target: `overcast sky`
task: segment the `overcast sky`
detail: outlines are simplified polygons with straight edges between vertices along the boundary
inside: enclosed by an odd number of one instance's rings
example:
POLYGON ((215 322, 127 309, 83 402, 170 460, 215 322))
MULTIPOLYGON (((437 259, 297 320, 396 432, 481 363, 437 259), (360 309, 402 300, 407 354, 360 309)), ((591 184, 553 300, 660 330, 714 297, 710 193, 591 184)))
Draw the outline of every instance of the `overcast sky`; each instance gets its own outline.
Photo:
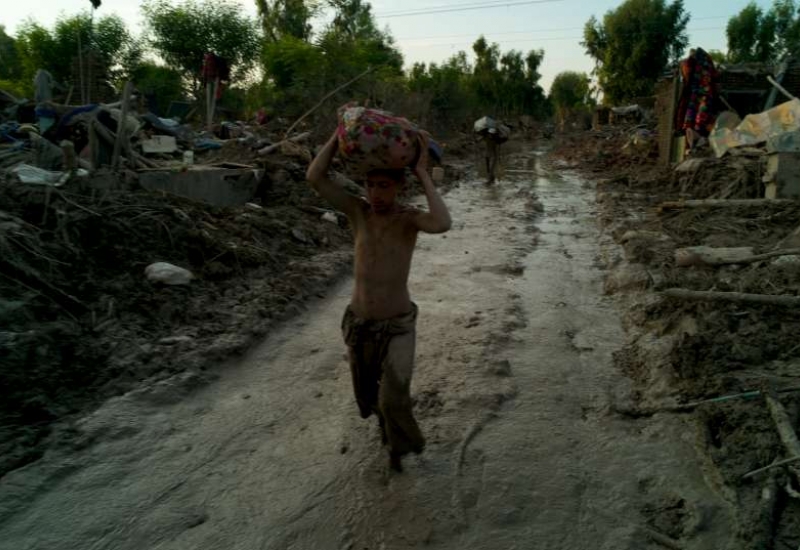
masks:
MULTIPOLYGON (((417 61, 441 61, 460 50, 470 51, 470 45, 482 33, 490 40, 499 43, 503 49, 529 50, 542 48, 546 52, 542 70, 544 87, 548 90, 554 76, 564 70, 590 71, 593 65, 580 46, 583 25, 593 15, 601 16, 621 3, 620 0, 558 0, 531 2, 520 0, 505 0, 503 4, 490 0, 373 0, 372 5, 381 26, 388 26, 404 54, 407 65, 417 61), (460 9, 444 13, 407 16, 391 16, 401 11, 428 10, 444 6, 460 9), (478 9, 465 9, 471 6, 491 4, 498 3, 497 7, 478 9)), ((750 0, 685 0, 684 5, 693 18, 689 24, 691 44, 706 49, 725 49, 725 26, 729 17, 739 12, 750 0)), ((90 6, 89 0, 1 0, 0 21, 12 35, 20 23, 28 18, 32 18, 49 27, 61 15, 75 13, 90 6)), ((142 25, 138 0, 103 0, 97 15, 117 13, 137 31, 142 25)), ((255 15, 254 0, 231 0, 240 4, 245 12, 255 15)), ((757 4, 767 8, 771 0, 757 0, 757 4)))

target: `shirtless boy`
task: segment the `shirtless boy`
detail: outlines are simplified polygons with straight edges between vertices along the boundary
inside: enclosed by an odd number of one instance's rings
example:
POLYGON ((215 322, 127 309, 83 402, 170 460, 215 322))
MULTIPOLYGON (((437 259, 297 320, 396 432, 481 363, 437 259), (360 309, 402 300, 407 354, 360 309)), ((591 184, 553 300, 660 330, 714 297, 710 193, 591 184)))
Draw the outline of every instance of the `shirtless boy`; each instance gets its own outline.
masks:
POLYGON ((409 452, 422 453, 425 442, 412 411, 410 384, 414 365, 417 307, 410 299, 407 282, 418 232, 443 233, 451 228, 451 218, 427 171, 427 141, 421 140, 422 154, 413 172, 425 188, 429 211, 425 212, 399 204, 395 199, 404 182, 404 171, 375 170, 368 173, 366 179, 366 200, 352 195, 328 176, 329 167, 338 146, 335 132, 307 170, 307 179, 313 188, 335 208, 347 215, 355 237, 354 286, 352 297, 342 320, 343 337, 347 345, 355 397, 362 417, 366 419, 374 412, 378 417, 384 444, 388 446, 391 468, 402 472, 401 457, 409 452))

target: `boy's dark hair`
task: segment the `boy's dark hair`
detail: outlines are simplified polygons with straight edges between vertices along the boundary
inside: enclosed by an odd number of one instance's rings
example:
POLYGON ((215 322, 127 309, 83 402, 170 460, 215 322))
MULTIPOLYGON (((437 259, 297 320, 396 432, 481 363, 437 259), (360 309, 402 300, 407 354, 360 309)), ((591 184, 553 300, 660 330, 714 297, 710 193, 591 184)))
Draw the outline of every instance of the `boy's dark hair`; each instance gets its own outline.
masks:
POLYGON ((405 183, 405 169, 382 169, 372 169, 366 173, 366 179, 377 176, 383 176, 388 178, 392 180, 397 184, 401 184, 405 183))

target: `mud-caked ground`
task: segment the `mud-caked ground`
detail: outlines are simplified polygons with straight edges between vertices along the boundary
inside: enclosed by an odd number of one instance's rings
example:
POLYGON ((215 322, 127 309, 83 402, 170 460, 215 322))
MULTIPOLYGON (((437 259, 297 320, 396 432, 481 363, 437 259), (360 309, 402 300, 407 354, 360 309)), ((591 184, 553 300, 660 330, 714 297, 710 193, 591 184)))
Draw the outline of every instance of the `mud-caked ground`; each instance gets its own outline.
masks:
MULTIPOLYGON (((82 446, 91 442, 75 433, 74 422, 108 398, 182 375, 175 394, 182 395, 212 380, 219 365, 247 351, 281 321, 300 314, 309 298, 320 298, 350 268, 352 240, 345 216, 333 212, 307 185, 304 175, 312 153, 300 146, 262 158, 250 147, 232 140, 221 150, 203 157, 203 162, 243 162, 261 165, 263 175, 254 202, 237 208, 219 208, 138 188, 134 177, 99 174, 93 181, 74 181, 60 189, 26 186, 0 174, 0 476, 40 458, 52 446, 82 446), (174 286, 152 283, 145 276, 146 267, 155 262, 167 262, 191 271, 194 277, 190 284, 174 286)), ((456 184, 464 169, 446 164, 445 190, 456 184)), ((407 194, 414 196, 419 188, 408 184, 407 194)), ((355 194, 362 191, 356 184, 348 186, 355 194)))
MULTIPOLYGON (((662 203, 687 199, 748 199, 763 196, 758 154, 750 152, 722 159, 700 158, 675 171, 655 165, 655 157, 645 154, 632 158, 620 148, 624 142, 576 135, 562 145, 562 163, 603 177, 597 195, 602 232, 620 246, 620 252, 611 258, 605 291, 620 298, 628 343, 615 356, 617 364, 634 382, 634 391, 614 406, 620 416, 680 415, 691 428, 699 459, 704 465, 706 483, 729 504, 735 515, 735 548, 794 548, 800 545, 800 503, 797 499, 797 470, 777 468, 745 479, 743 475, 789 456, 766 404, 764 394, 800 386, 800 349, 796 335, 800 333, 800 315, 795 308, 742 303, 700 302, 663 297, 659 291, 672 289, 800 296, 800 264, 794 255, 741 265, 677 267, 674 253, 678 248, 694 246, 725 247, 752 247, 754 254, 795 246, 786 241, 800 226, 800 204, 788 204, 708 208, 661 208, 662 203), (682 413, 668 412, 671 406, 758 390, 763 394, 689 407, 682 413), (592 159, 624 158, 625 162, 612 162, 599 175, 592 159), (583 162, 574 152, 583 151, 583 162)), ((797 391, 777 394, 796 431, 800 402, 797 391)))
POLYGON ((73 425, 80 446, 50 448, 41 459, 0 478, 0 548, 327 549, 498 549, 527 548, 574 549, 737 548, 735 506, 706 481, 705 465, 697 459, 695 436, 681 415, 619 415, 641 388, 615 359, 627 341, 617 299, 604 291, 620 246, 601 232, 595 184, 560 165, 550 168, 543 153, 523 144, 506 158, 504 176, 492 187, 471 176, 445 195, 455 223, 446 235, 419 237, 409 288, 419 308, 417 362, 412 387, 414 409, 428 442, 424 454, 406 458, 402 475, 391 472, 375 419, 361 420, 356 409, 339 326, 353 282, 347 278, 276 329, 240 359, 221 361, 211 371, 218 379, 192 391, 185 391, 186 375, 173 376, 114 397, 73 425))

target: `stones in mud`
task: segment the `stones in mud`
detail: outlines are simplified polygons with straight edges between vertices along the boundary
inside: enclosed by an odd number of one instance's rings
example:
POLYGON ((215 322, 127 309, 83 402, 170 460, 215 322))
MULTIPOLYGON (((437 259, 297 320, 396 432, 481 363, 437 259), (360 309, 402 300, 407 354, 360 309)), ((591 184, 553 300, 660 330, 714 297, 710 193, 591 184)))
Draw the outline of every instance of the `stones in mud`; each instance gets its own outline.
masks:
POLYGON ((305 244, 311 244, 312 240, 303 232, 295 228, 291 230, 291 234, 294 239, 299 242, 305 244))
POLYGON ((321 220, 329 222, 338 225, 339 223, 338 216, 333 212, 326 212, 321 216, 321 220))
POLYGON ((148 280, 152 282, 168 285, 188 285, 194 279, 194 275, 188 270, 166 262, 156 262, 148 266, 145 270, 145 274, 148 280))

